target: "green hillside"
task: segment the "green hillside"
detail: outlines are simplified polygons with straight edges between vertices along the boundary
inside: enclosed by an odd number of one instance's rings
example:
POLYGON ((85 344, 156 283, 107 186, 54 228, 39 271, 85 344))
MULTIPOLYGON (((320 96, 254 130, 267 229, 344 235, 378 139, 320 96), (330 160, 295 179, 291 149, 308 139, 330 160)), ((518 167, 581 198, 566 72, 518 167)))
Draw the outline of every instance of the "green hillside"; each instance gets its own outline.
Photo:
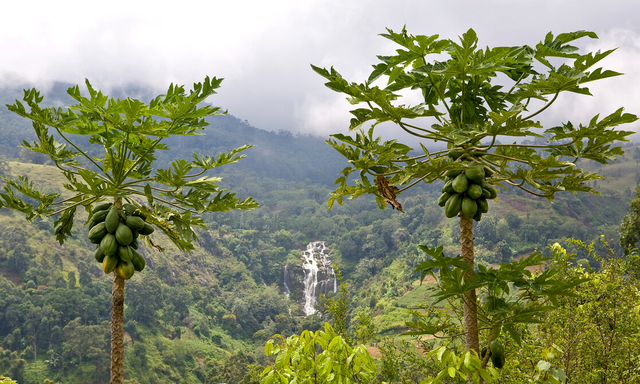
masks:
MULTIPOLYGON (((378 333, 393 337, 406 330, 405 322, 411 318, 409 311, 429 301, 430 281, 420 284, 413 268, 427 257, 416 245, 443 246, 446 255, 453 256, 459 251, 459 223, 445 218, 443 211, 436 203, 442 184, 417 186, 399 197, 405 212, 379 210, 372 198, 362 197, 328 211, 326 202, 343 160, 319 138, 261 131, 232 116, 212 120, 202 137, 167 142, 172 150, 164 153, 160 163, 167 163, 174 157, 188 157, 192 150, 209 155, 248 143, 257 145, 237 164, 231 164, 223 173, 222 187, 233 189, 241 197, 252 196, 262 205, 253 211, 206 214, 204 218, 209 230, 199 230, 196 249, 191 255, 177 250, 163 235, 153 234, 153 242, 167 249, 162 252, 147 246, 143 251, 149 267, 127 283, 125 303, 127 383, 252 383, 261 366, 272 362, 263 353, 264 342, 273 334, 291 335, 306 329, 316 330, 329 315, 304 317, 299 307, 282 293, 284 265, 300 265, 301 251, 312 241, 326 241, 332 261, 341 269, 347 287, 352 329, 358 312, 369 314, 378 333)), ((21 383, 40 382, 45 376, 65 384, 108 382, 108 341, 111 282, 93 258, 93 245, 88 242, 83 213, 77 215, 72 238, 61 247, 53 238, 53 218, 27 223, 24 218, 5 209, 0 214, 0 374, 20 375, 21 383)), ((553 203, 509 189, 500 192, 490 211, 474 228, 476 256, 480 263, 491 265, 531 253, 536 247, 548 254, 547 245, 572 237, 592 242, 602 235, 618 252, 618 226, 629 205, 640 177, 640 147, 627 146, 628 155, 605 169, 589 168, 611 178, 594 184, 604 196, 559 194, 553 203)), ((15 148, 19 141, 32 135, 30 128, 4 111, 0 113, 1 150, 0 171, 12 177, 28 176, 37 187, 48 192, 61 192, 62 177, 42 158, 15 148)), ((582 250, 575 250, 578 258, 587 258, 595 269, 600 263, 582 250)), ((57 87, 53 99, 63 104, 57 87)), ((321 301, 315 308, 325 312, 321 301)), ((12 97, 6 91, 1 101, 12 97)))

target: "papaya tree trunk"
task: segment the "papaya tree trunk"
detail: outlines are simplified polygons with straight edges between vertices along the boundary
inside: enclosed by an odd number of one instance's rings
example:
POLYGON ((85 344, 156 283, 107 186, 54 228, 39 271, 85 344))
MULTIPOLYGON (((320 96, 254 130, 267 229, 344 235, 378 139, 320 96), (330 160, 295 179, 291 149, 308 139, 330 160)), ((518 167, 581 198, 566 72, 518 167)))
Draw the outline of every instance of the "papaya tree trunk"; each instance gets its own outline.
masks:
MULTIPOLYGON (((476 290, 471 290, 463 295, 463 311, 464 323, 465 345, 468 350, 472 349, 479 353, 480 352, 477 319, 476 290)), ((468 264, 473 269, 465 274, 465 279, 473 274, 474 264, 473 226, 473 219, 460 215, 460 231, 461 253, 464 262, 468 264)))
POLYGON ((112 298, 111 325, 111 384, 122 384, 124 380, 124 322, 123 318, 124 302, 124 280, 113 271, 112 298))
MULTIPOLYGON (((110 384, 123 384, 124 380, 124 299, 125 281, 113 271, 112 296, 111 323, 111 379, 110 384)), ((116 198, 113 203, 117 208, 121 208, 122 202, 120 198, 116 198)))

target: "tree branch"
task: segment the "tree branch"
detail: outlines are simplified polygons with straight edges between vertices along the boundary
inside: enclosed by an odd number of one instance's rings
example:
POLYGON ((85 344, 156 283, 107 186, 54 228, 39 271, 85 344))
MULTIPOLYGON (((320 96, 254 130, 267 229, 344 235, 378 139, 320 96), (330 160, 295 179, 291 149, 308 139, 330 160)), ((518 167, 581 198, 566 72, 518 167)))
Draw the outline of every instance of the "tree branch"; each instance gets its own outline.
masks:
POLYGON ((536 112, 520 120, 523 121, 527 120, 537 115, 545 110, 556 100, 558 96, 560 91, 557 91, 551 101, 549 102, 542 108, 536 112))

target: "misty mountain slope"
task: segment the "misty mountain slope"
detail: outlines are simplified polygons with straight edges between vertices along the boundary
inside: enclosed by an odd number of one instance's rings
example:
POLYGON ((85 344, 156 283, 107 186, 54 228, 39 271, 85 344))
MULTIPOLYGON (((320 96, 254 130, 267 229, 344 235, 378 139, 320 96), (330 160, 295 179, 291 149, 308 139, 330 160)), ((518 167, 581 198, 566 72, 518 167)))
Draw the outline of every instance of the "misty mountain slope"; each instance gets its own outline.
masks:
MULTIPOLYGON (((164 141, 172 151, 157 151, 158 167, 167 167, 174 158, 191 159, 193 153, 212 156, 248 144, 255 146, 244 153, 248 157, 235 164, 220 169, 221 174, 242 178, 248 176, 256 176, 295 181, 309 180, 313 183, 332 185, 338 173, 344 166, 344 159, 324 142, 324 138, 292 134, 288 131, 270 132, 254 127, 232 115, 207 118, 210 125, 203 130, 201 135, 193 136, 173 137, 164 141)), ((28 121, 7 110, 4 104, 13 104, 16 99, 21 100, 24 92, 19 88, 2 88, 0 92, 0 153, 10 158, 20 158, 21 149, 17 146, 24 140, 35 140, 33 129, 28 121)), ((56 83, 43 92, 45 104, 56 106, 68 105, 74 101, 65 93, 70 84, 56 83)), ((115 90, 112 95, 119 98, 125 95, 132 95, 146 102, 154 95, 148 88, 131 87, 115 90)), ((23 151, 23 161, 44 162, 45 158, 37 154, 28 154, 23 151)))

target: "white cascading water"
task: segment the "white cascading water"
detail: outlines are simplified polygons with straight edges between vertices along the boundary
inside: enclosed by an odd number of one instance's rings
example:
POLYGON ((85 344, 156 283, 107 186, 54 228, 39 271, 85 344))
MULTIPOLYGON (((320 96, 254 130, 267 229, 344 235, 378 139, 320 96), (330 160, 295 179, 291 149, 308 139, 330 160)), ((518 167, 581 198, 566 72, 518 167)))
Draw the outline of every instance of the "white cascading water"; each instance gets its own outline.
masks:
POLYGON ((285 265, 284 268, 284 275, 283 279, 284 283, 284 292, 287 297, 289 297, 290 293, 290 291, 288 283, 288 276, 287 265, 285 265))
MULTIPOLYGON (((307 244, 307 250, 303 251, 303 262, 302 267, 304 271, 304 296, 305 300, 304 307, 304 311, 306 316, 316 313, 314 306, 316 302, 318 283, 318 273, 320 269, 329 275, 332 282, 334 293, 337 289, 337 283, 334 270, 328 254, 328 249, 323 241, 318 241, 307 244)), ((320 292, 326 292, 325 285, 329 282, 325 278, 321 283, 320 292)))

